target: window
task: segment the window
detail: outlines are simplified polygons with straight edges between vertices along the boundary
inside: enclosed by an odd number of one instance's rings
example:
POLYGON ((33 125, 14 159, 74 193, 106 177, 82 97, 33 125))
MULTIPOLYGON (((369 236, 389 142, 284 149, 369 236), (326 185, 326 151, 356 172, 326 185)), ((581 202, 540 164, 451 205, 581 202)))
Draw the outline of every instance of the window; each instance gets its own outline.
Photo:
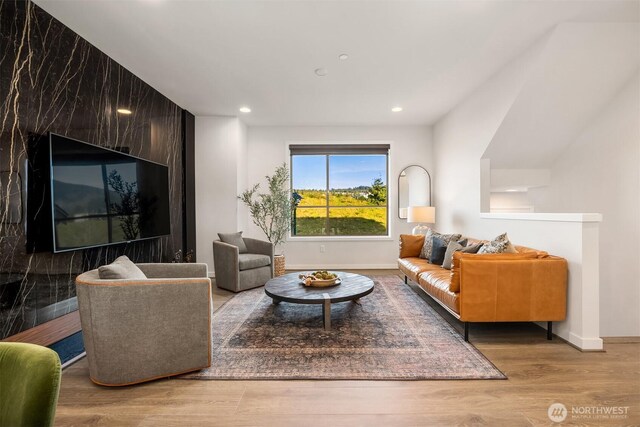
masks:
POLYGON ((292 220, 292 236, 388 236, 388 155, 389 145, 377 144, 361 145, 291 145, 291 183, 292 195, 295 201, 292 220))

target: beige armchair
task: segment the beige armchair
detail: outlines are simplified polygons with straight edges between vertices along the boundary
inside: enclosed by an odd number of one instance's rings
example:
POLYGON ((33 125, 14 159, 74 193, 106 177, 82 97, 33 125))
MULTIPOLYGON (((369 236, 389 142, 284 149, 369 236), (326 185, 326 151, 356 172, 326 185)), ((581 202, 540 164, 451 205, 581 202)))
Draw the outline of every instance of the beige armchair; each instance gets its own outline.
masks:
POLYGON ((133 384, 205 368, 211 366, 211 283, 208 277, 206 264, 188 264, 136 264, 145 274, 148 279, 136 279, 100 280, 98 270, 92 270, 81 275, 76 279, 78 303, 91 380, 99 385, 118 386, 133 384))
POLYGON ((242 238, 247 248, 247 253, 240 253, 238 247, 218 240, 213 242, 215 278, 217 287, 235 292, 246 290, 264 285, 269 280, 273 277, 273 265, 274 248, 272 243, 251 238, 242 238))

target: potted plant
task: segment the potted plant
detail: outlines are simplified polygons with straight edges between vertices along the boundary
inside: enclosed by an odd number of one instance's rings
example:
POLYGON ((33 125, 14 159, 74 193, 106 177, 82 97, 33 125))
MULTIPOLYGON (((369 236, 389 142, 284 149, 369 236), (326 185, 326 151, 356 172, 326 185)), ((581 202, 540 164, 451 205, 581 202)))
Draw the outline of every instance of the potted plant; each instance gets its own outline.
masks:
POLYGON ((275 249, 274 262, 274 275, 279 276, 285 273, 285 260, 283 246, 291 226, 292 199, 289 188, 289 172, 285 163, 277 168, 272 176, 266 176, 268 187, 268 193, 259 193, 260 184, 256 184, 250 189, 245 191, 238 197, 248 208, 254 224, 258 226, 264 233, 268 241, 272 243, 275 249))

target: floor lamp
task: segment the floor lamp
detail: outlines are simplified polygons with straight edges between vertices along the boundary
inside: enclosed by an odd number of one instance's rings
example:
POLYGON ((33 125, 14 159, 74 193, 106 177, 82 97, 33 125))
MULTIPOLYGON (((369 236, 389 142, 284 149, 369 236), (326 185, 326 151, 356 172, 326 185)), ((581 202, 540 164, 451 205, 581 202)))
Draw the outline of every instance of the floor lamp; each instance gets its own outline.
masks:
POLYGON ((435 224, 435 207, 429 206, 410 206, 407 210, 407 223, 418 223, 418 225, 413 228, 412 234, 426 234, 429 228, 425 223, 431 224, 435 224))

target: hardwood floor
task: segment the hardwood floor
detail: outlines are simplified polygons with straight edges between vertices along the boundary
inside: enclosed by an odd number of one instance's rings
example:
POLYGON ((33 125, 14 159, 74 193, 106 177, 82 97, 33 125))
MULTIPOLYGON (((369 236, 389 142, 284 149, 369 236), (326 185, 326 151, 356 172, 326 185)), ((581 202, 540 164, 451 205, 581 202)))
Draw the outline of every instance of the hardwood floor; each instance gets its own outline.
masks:
MULTIPOLYGON (((547 341, 543 330, 533 324, 485 324, 471 329, 470 341, 508 376, 508 380, 414 381, 208 381, 167 379, 130 387, 108 388, 95 385, 89 380, 86 358, 64 371, 55 425, 66 426, 74 425, 205 426, 426 426, 475 425, 504 426, 553 425, 546 413, 549 405, 556 402, 564 403, 570 414, 573 408, 612 406, 628 407, 627 418, 572 418, 571 414, 562 425, 640 425, 640 343, 606 343, 606 353, 583 353, 557 339, 547 341)), ((225 291, 214 289, 214 303, 217 308, 233 295, 225 291)), ((359 273, 381 274, 379 270, 359 273)))

